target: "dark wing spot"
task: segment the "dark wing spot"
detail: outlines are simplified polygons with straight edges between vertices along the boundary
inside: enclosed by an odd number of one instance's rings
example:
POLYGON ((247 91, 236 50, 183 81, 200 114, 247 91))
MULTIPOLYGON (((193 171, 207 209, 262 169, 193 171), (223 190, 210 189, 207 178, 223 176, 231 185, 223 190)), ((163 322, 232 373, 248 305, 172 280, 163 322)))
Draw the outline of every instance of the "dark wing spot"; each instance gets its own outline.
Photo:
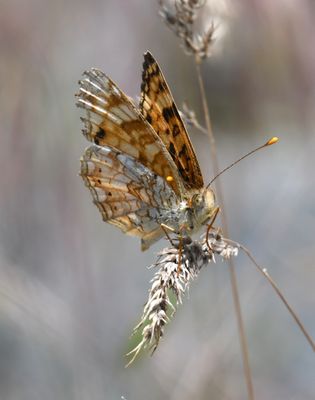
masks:
POLYGON ((150 79, 155 78, 153 77, 158 75, 158 71, 155 69, 154 68, 150 74, 149 72, 149 75, 150 79))
POLYGON ((179 153, 179 157, 182 157, 187 154, 187 148, 186 144, 183 144, 183 145, 179 153))
POLYGON ((152 118, 150 114, 147 114, 146 119, 149 124, 153 123, 152 122, 152 118))
POLYGON ((172 133, 173 133, 173 137, 175 137, 180 134, 180 129, 178 125, 176 125, 178 124, 174 125, 172 133))
POLYGON ((170 130, 168 127, 165 132, 166 135, 169 135, 170 134, 170 130))
POLYGON ((97 180, 98 184, 101 184, 101 180, 99 179, 97 180))
POLYGON ((148 52, 144 54, 144 59, 143 68, 145 69, 149 67, 150 65, 155 63, 155 61, 152 55, 148 52))
POLYGON ((109 194, 107 195, 112 196, 112 193, 110 192, 107 193, 109 194))
POLYGON ((170 107, 165 107, 162 112, 163 116, 166 121, 166 122, 170 122, 169 121, 171 118, 173 114, 172 112, 172 108, 170 107))
POLYGON ((101 126, 96 134, 97 137, 101 139, 105 137, 105 132, 103 128, 101 126))
POLYGON ((187 175, 185 170, 181 164, 178 164, 178 169, 180 174, 183 178, 185 181, 189 181, 189 177, 187 175))
POLYGON ((169 146, 169 153, 171 154, 172 158, 176 157, 176 151, 173 143, 171 142, 169 146))
POLYGON ((178 120, 181 120, 178 110, 174 102, 173 102, 171 107, 174 114, 176 116, 178 120))
POLYGON ((101 173, 102 171, 102 169, 100 167, 98 171, 101 173))
POLYGON ((158 87, 159 91, 162 92, 164 91, 164 87, 161 81, 160 80, 158 87))
MULTIPOLYGON (((146 65, 147 64, 143 63, 143 69, 144 67, 142 74, 142 83, 144 86, 147 77, 146 74, 146 65)), ((141 88, 142 90, 142 87, 141 88)))
POLYGON ((94 143, 97 145, 99 145, 99 140, 96 138, 94 138, 94 143))

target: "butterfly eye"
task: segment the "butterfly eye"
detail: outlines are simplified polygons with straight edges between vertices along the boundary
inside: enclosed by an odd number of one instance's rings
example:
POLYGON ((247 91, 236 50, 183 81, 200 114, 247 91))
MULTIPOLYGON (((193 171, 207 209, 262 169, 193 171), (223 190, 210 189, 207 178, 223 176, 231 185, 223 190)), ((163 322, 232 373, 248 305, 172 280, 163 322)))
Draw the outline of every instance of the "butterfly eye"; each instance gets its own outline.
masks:
MULTIPOLYGON (((197 217, 197 215, 200 211, 203 205, 203 200, 201 195, 199 194, 194 194, 188 202, 188 205, 191 212, 195 217, 196 219, 197 217)), ((191 230, 194 228, 190 227, 191 230)))
POLYGON ((195 205, 198 206, 202 204, 203 203, 203 199, 201 195, 197 194, 196 193, 193 197, 193 199, 192 199, 195 205))

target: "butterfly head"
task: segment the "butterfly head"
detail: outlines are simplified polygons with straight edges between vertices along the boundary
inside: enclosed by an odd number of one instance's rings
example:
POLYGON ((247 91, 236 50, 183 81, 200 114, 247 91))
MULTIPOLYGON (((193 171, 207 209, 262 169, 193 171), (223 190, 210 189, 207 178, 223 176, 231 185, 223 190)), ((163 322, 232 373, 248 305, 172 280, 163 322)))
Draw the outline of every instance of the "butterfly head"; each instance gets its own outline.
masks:
POLYGON ((215 205, 215 195, 211 188, 206 188, 201 191, 195 192, 187 201, 186 215, 188 224, 186 225, 189 231, 194 232, 198 231, 200 227, 206 223, 211 217, 216 208, 215 205))

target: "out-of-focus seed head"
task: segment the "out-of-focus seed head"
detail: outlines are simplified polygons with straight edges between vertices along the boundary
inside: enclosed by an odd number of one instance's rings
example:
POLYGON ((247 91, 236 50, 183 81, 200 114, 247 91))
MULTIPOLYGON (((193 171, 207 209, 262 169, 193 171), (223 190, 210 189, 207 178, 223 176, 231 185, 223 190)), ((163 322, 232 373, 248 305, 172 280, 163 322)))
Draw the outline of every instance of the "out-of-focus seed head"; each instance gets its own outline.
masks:
POLYGON ((218 40, 222 35, 226 29, 224 27, 227 7, 225 7, 224 2, 215 2, 215 8, 213 5, 214 1, 196 0, 176 0, 172 2, 167 2, 167 6, 165 0, 158 0, 160 7, 159 14, 164 22, 175 34, 181 40, 181 44, 187 54, 191 54, 195 55, 196 59, 200 61, 207 58, 211 55, 214 42, 218 40), (206 28, 197 30, 196 21, 199 14, 209 11, 209 21, 206 28))

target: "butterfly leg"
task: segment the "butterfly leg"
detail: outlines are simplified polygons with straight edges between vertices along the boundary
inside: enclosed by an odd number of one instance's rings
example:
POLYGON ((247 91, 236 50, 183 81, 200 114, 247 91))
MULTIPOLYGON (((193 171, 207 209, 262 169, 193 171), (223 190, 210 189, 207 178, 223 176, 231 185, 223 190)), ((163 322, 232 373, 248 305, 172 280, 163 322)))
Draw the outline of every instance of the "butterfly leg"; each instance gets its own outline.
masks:
POLYGON ((211 251, 212 251, 211 247, 209 243, 209 235, 210 231, 213 227, 213 225, 220 210, 219 206, 218 208, 217 206, 214 211, 211 219, 208 225, 206 233, 206 240, 207 246, 210 252, 211 251))
POLYGON ((174 243, 168 233, 168 231, 174 233, 175 231, 174 229, 170 227, 163 223, 160 224, 160 225, 166 236, 172 246, 175 247, 174 243))

